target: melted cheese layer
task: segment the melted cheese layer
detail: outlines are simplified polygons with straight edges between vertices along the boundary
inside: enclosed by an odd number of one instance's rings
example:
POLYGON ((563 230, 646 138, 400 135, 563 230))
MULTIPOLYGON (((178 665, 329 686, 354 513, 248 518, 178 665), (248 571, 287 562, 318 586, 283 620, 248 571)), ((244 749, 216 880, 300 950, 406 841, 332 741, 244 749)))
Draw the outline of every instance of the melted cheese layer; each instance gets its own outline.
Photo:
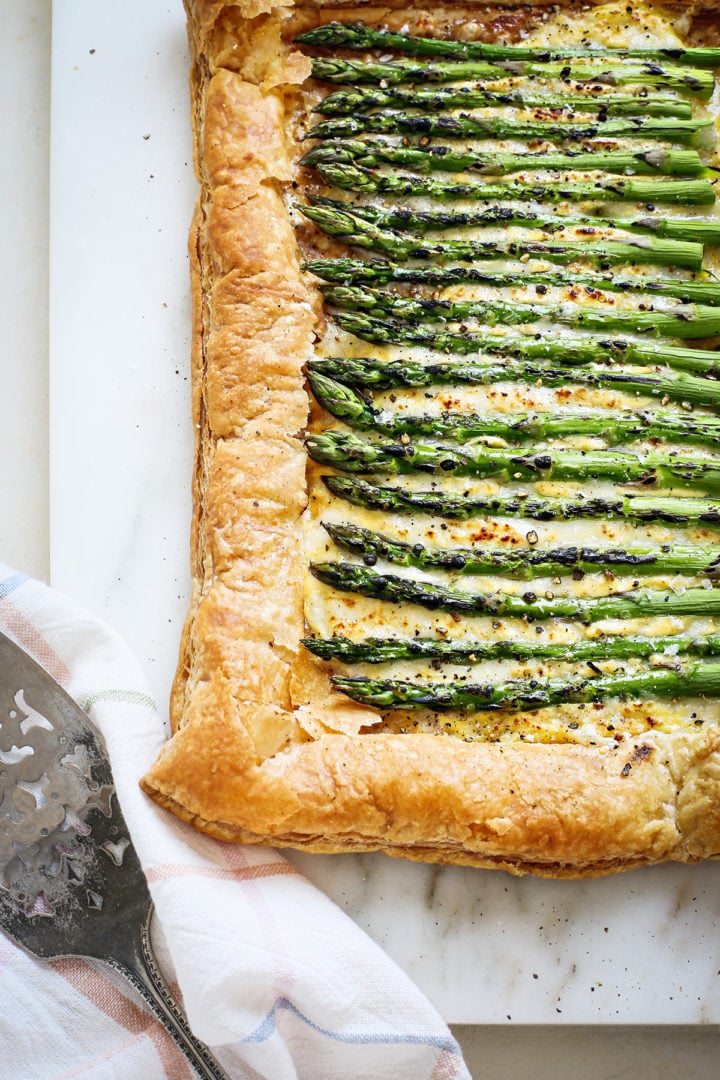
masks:
MULTIPOLYGON (((717 543, 717 533, 702 527, 680 529, 660 523, 635 525, 622 521, 584 520, 541 522, 517 518, 456 521, 388 513, 356 507, 332 495, 319 478, 329 470, 312 465, 304 544, 308 563, 356 559, 333 543, 321 523, 351 523, 401 541, 441 547, 464 547, 479 544, 516 549, 528 548, 530 535, 538 549, 569 545, 603 547, 645 543, 717 543)), ((409 604, 390 604, 339 591, 321 583, 307 570, 305 588, 307 625, 315 636, 412 638, 420 636, 462 641, 537 640, 566 645, 603 635, 702 636, 720 632, 717 620, 702 617, 613 620, 591 625, 551 619, 541 625, 517 619, 463 618, 409 604)), ((671 730, 680 726, 720 721, 720 702, 678 701, 563 705, 530 713, 439 713, 395 709, 373 731, 433 731, 461 738, 594 743, 617 741, 650 729, 671 730)), ((632 410, 657 406, 655 397, 577 385, 556 387, 498 382, 490 386, 453 385, 375 392, 373 407, 410 414, 465 413, 581 409, 632 410)), ((573 45, 641 48, 682 46, 683 18, 673 27, 646 4, 623 2, 579 14, 558 13, 525 37, 524 45, 573 45)), ((338 672, 397 679, 426 679, 441 683, 495 683, 507 679, 539 679, 588 675, 587 667, 557 661, 496 660, 472 665, 408 661, 369 665, 332 664, 338 672)), ((317 357, 352 356, 394 361, 439 362, 438 353, 415 346, 375 346, 344 332, 330 321, 317 357)), ((587 208, 613 219, 647 214, 712 219, 720 214, 718 204, 711 208, 649 208, 630 204, 559 204, 531 203, 513 204, 529 214, 583 216, 587 208)), ((457 587, 469 592, 524 594, 528 583, 497 576, 478 576, 422 571, 378 562, 374 570, 457 587)), ((427 475, 371 478, 373 482, 401 484, 408 489, 491 495, 516 491, 523 485, 427 475)), ((636 578, 597 573, 575 580, 533 580, 533 591, 592 598, 634 588, 636 578)), ((455 284, 432 294, 442 300, 538 302, 536 291, 520 285, 506 289, 455 284)), ((456 229, 436 234, 439 239, 478 239, 501 242, 545 236, 540 229, 500 228, 456 229)), ((561 497, 618 493, 612 484, 576 484, 542 481, 531 486, 534 494, 561 497)), ((543 294, 542 304, 598 304, 598 297, 558 286, 543 294)), ((689 575, 643 577, 641 585, 659 589, 682 589, 700 583, 689 575)), ((494 270, 516 273, 555 269, 546 262, 509 260, 492 262, 494 270)), ((474 151, 525 150, 517 141, 458 140, 457 144, 474 151)), ((541 323, 523 328, 495 328, 495 333, 577 334, 574 329, 541 323)), ((621 310, 635 309, 644 299, 638 295, 606 293, 602 301, 621 310)), ((312 430, 349 430, 316 408, 312 430)), ((602 662, 598 666, 603 672, 640 670, 645 661, 602 662)), ((697 117, 719 117, 717 87, 711 103, 693 108, 697 117)), ((626 266, 621 271, 624 279, 651 276, 658 268, 626 266)), ((602 441, 578 438, 554 444, 554 448, 602 446, 602 441)), ((533 80, 533 88, 562 93, 567 89, 563 82, 533 80)), ((411 199, 413 210, 428 210, 442 205, 424 197, 411 199)), ((704 266, 713 273, 720 269, 718 250, 710 250, 704 266)), ((652 299, 655 311, 678 309, 678 301, 652 299)), ((662 270, 663 277, 692 278, 686 271, 662 270)), ((477 204, 457 201, 452 210, 471 210, 477 204)), ((525 177, 537 183, 546 178, 540 171, 525 177)), ((663 407, 682 415, 682 406, 662 403, 663 407)), ((639 451, 651 449, 650 442, 632 444, 639 451)), ((457 181, 478 180, 470 174, 457 174, 457 181)), ((610 230, 598 232, 597 239, 614 236, 610 230)), ((517 86, 517 80, 507 79, 502 86, 517 86)), ((552 235, 574 239, 571 231, 552 235)), ((346 194, 346 201, 366 201, 346 194)), ((582 180, 595 174, 576 174, 582 180)))

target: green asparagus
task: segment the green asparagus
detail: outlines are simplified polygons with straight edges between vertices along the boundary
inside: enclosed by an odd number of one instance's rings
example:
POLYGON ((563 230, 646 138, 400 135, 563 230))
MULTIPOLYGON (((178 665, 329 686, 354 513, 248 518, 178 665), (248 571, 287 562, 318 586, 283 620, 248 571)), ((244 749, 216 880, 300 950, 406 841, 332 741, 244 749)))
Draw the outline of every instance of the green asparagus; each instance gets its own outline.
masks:
POLYGON ((416 258, 425 259, 461 258, 476 259, 518 258, 526 254, 541 260, 566 264, 579 261, 592 263, 603 268, 618 264, 645 264, 669 266, 701 271, 703 263, 703 246, 698 244, 645 236, 629 238, 626 242, 608 240, 590 241, 539 241, 525 240, 494 242, 474 240, 432 241, 393 230, 383 229, 351 213, 324 206, 301 205, 302 213, 331 236, 341 237, 348 244, 389 254, 398 259, 416 258))
POLYGON ((545 80, 560 80, 566 85, 625 86, 651 87, 668 91, 675 91, 704 100, 711 97, 714 86, 713 72, 699 69, 683 69, 674 65, 647 63, 576 63, 569 65, 561 62, 537 63, 530 61, 490 63, 479 60, 430 62, 423 60, 400 60, 389 62, 370 62, 349 61, 334 57, 317 57, 312 59, 312 75, 316 80, 353 86, 372 84, 384 87, 408 83, 426 83, 495 82, 521 76, 545 80))
MULTIPOLYGON (((704 177, 712 178, 714 174, 706 168, 695 150, 679 150, 654 148, 642 151, 618 150, 515 152, 492 151, 483 153, 453 150, 446 146, 404 146, 381 140, 348 140, 322 143, 307 152, 300 161, 306 168, 328 165, 353 165, 363 168, 371 168, 380 165, 398 165, 410 168, 421 175, 436 172, 470 172, 477 175, 500 176, 533 170, 572 172, 600 171, 628 175, 652 176, 663 175, 691 178, 704 177)), ((515 133, 519 138, 517 125, 513 125, 515 133)))
POLYGON ((354 385, 388 389, 399 386, 423 386, 457 384, 492 386, 499 383, 515 382, 539 386, 584 386, 621 391, 630 394, 678 402, 690 412, 696 405, 716 410, 720 409, 720 380, 697 377, 686 373, 668 374, 661 371, 638 371, 630 367, 613 366, 603 367, 553 366, 542 361, 526 362, 505 360, 491 361, 481 355, 479 359, 454 361, 425 365, 410 361, 386 361, 371 359, 361 363, 358 358, 334 358, 328 361, 313 362, 313 369, 354 385))
POLYGON ((626 48, 607 48, 583 46, 555 47, 546 48, 521 45, 508 45, 476 41, 450 40, 377 30, 362 23, 350 23, 330 22, 307 32, 297 38, 299 43, 315 46, 364 50, 375 49, 398 52, 410 55, 498 61, 531 60, 541 63, 557 60, 579 58, 613 61, 629 58, 642 60, 651 65, 659 65, 667 62, 704 68, 720 67, 720 47, 626 48))
POLYGON ((655 489, 697 488, 712 494, 720 494, 720 457, 681 457, 676 451, 633 454, 608 450, 579 450, 565 447, 555 450, 545 449, 521 454, 515 449, 471 445, 463 448, 440 444, 410 442, 368 441, 351 432, 326 431, 307 435, 305 443, 312 460, 344 472, 400 475, 421 473, 470 477, 490 477, 502 483, 560 480, 575 482, 598 479, 612 481, 619 485, 639 485, 655 489))
POLYGON ((709 338, 720 335, 720 308, 687 304, 669 311, 630 309, 615 309, 602 305, 555 304, 551 305, 519 303, 508 301, 438 300, 404 296, 357 286, 323 286, 322 290, 328 303, 339 310, 368 311, 373 314, 390 314, 393 318, 421 322, 463 322, 467 320, 479 320, 484 326, 507 325, 525 325, 540 321, 548 321, 603 333, 616 331, 683 339, 709 338))
POLYGON ((359 430, 372 430, 392 438, 407 439, 425 436, 445 438, 461 444, 476 440, 499 439, 512 444, 541 441, 577 436, 601 439, 610 446, 644 439, 662 439, 677 443, 696 443, 717 448, 720 444, 720 417, 702 414, 675 413, 664 410, 566 410, 553 412, 473 413, 443 411, 440 415, 420 414, 404 411, 375 408, 356 390, 313 369, 309 374, 310 386, 317 401, 336 418, 359 430))
POLYGON ((553 270, 548 273, 526 273, 494 272, 486 267, 435 265, 410 266, 379 259, 364 260, 345 258, 307 260, 303 268, 323 280, 345 284, 386 284, 391 282, 445 286, 464 283, 501 288, 533 287, 539 295, 544 295, 551 286, 580 288, 592 299, 605 292, 639 293, 713 305, 720 305, 720 282, 709 278, 689 281, 643 277, 624 277, 553 270))
MULTIPOLYGON (((545 380, 548 385, 576 382, 591 385, 626 385, 636 390, 694 404, 713 406, 718 402, 715 386, 720 354, 711 350, 698 349, 630 340, 589 337, 526 335, 456 333, 430 330, 389 319, 381 320, 362 313, 337 312, 335 319, 339 326, 363 340, 379 344, 418 345, 443 353, 475 354, 473 360, 428 366, 419 371, 417 365, 370 359, 366 370, 373 380, 380 371, 391 378, 384 385, 428 385, 446 381, 486 383, 485 363, 489 355, 536 361, 531 369, 507 363, 491 365, 495 381, 514 378, 522 382, 545 380), (643 366, 663 364, 683 372, 701 372, 711 375, 710 379, 670 375, 660 372, 637 374, 619 367, 581 372, 576 366, 611 361, 643 366), (542 360, 549 360, 573 372, 542 368, 542 360), (403 380, 402 369, 408 370, 403 380)), ((346 382, 332 370, 313 364, 314 369, 346 382)), ((336 371, 351 370, 342 357, 336 371)))
POLYGON ((364 193, 389 193, 406 196, 426 196, 442 200, 455 199, 483 201, 507 200, 535 200, 543 202, 637 202, 658 205, 711 206, 715 201, 715 190, 708 180, 661 181, 606 178, 593 181, 560 181, 553 183, 518 181, 477 184, 429 178, 403 173, 381 173, 355 165, 327 163, 314 166, 327 183, 342 189, 364 193))
MULTIPOLYGON (((346 117, 334 117, 320 122, 306 131, 304 139, 344 139, 367 133, 412 134, 453 138, 478 137, 484 139, 540 139, 552 142, 580 142, 593 139, 648 139, 672 144, 706 148, 713 146, 715 133, 713 121, 644 117, 640 116, 580 122, 575 119, 566 121, 491 117, 478 114, 422 114, 392 110, 383 110, 346 117)), ((457 171, 449 163, 445 171, 457 171)))
POLYGON ((704 638, 676 635, 671 637, 614 636, 573 643, 554 644, 543 641, 505 640, 483 641, 440 638, 370 638, 357 642, 342 636, 327 638, 307 638, 302 642, 309 651, 325 660, 335 659, 345 663, 361 663, 374 664, 403 660, 437 660, 453 664, 471 664, 508 659, 521 660, 557 660, 576 663, 661 657, 668 649, 670 657, 692 655, 713 657, 720 655, 720 634, 704 638))
POLYGON ((530 591, 521 596, 503 592, 473 593, 427 581, 380 573, 367 566, 344 562, 334 563, 311 563, 310 572, 320 581, 340 591, 349 592, 385 602, 414 604, 432 610, 459 614, 466 617, 519 618, 528 620, 563 619, 590 624, 603 620, 646 618, 660 615, 682 617, 702 615, 709 617, 720 614, 720 588, 691 588, 681 592, 658 589, 638 589, 596 597, 540 595, 530 591))
MULTIPOLYGON (((323 140, 302 159, 328 185, 351 192, 409 197, 410 206, 352 205, 311 194, 301 212, 325 233, 386 259, 311 259, 305 268, 330 284, 321 288, 339 329, 378 345, 418 346, 438 352, 437 361, 331 356, 309 362, 308 377, 315 397, 346 428, 312 432, 305 439, 311 459, 341 472, 318 477, 339 500, 385 514, 462 520, 508 518, 521 522, 621 521, 634 524, 720 529, 720 466, 714 455, 720 425, 720 351, 612 335, 650 335, 681 340, 720 336, 720 284, 703 274, 703 245, 720 245, 720 226, 713 220, 669 218, 654 208, 714 205, 716 175, 693 149, 657 148, 654 143, 711 146, 714 124, 694 115, 687 97, 710 98, 720 49, 634 50, 548 49, 413 37, 335 23, 309 32, 299 40, 324 47, 393 50, 409 59, 348 61, 331 56, 312 60, 315 78, 348 86, 327 96, 315 110, 325 116, 304 137, 323 140), (363 390, 466 384, 510 384, 607 389, 661 401, 661 408, 623 409, 616 398, 607 409, 558 406, 542 412, 435 412, 375 403, 363 390), (423 490, 368 482, 352 473, 420 474, 493 478, 503 484, 532 486, 497 496, 448 484, 423 490), (375 287, 390 283, 535 288, 535 296, 483 295, 482 301, 412 290, 400 295, 375 287), (541 139, 563 145, 558 150, 487 153, 457 139, 541 139), (490 244, 481 233, 437 240, 427 234, 490 226, 542 231, 537 241, 513 234, 490 244), (511 204, 458 210, 412 209, 415 197, 511 204), (534 495, 532 484, 549 480, 573 482, 581 493, 559 497, 534 495), (627 485, 700 489, 704 496, 622 494, 627 485), (507 334, 500 327, 561 324, 583 333, 507 334), (605 273, 621 264, 671 267, 667 277, 605 273), (649 140, 639 153, 617 148, 572 143, 592 139, 649 140), (568 202, 586 204, 575 217, 553 216, 543 206, 568 202), (603 495, 584 494, 586 480, 614 483, 603 495), (487 260, 522 259, 527 268, 481 266, 487 260), (612 306, 613 292, 638 297, 632 308, 612 306), (546 269, 551 264, 587 264, 600 272, 546 269), (656 445, 624 453, 613 446, 649 440, 656 445), (539 299, 554 285, 567 290, 562 301, 539 299), (556 440, 578 436, 599 442, 557 446, 556 440), (701 274, 688 282, 671 275, 676 268, 701 274), (656 296, 683 301, 651 310, 656 296), (630 203, 617 219, 607 204, 630 203), (692 442, 707 448, 705 454, 681 449, 692 442), (446 136, 450 145, 432 145, 429 136, 446 136), (551 176, 533 182, 532 169, 551 176), (512 108, 524 113, 480 111, 512 108)), ((720 613, 720 558, 710 542, 661 543, 639 538, 618 547, 541 546, 536 526, 519 545, 434 547, 348 524, 323 523, 334 542, 363 562, 317 562, 310 571, 332 588, 385 602, 414 604, 459 616, 583 622, 661 616, 714 618, 720 613), (703 588, 636 588, 595 596, 475 591, 373 570, 379 560, 401 568, 529 579, 587 575, 703 578, 703 588)), ((532 710, 566 702, 714 695, 720 690, 720 664, 691 658, 720 656, 720 634, 667 637, 619 636, 562 644, 543 640, 389 639, 310 638, 304 643, 315 655, 352 664, 414 659, 465 665, 505 659, 587 663, 594 678, 512 679, 492 685, 470 685, 464 677, 430 682, 333 677, 335 688, 369 706, 465 710, 532 710), (601 660, 646 661, 642 669, 599 670, 601 660)))
POLYGON ((351 211, 354 215, 381 227, 401 230, 408 229, 423 233, 468 227, 472 228, 497 226, 529 228, 552 232, 563 230, 578 230, 585 236, 592 236, 600 230, 609 229, 626 232, 650 233, 662 237, 713 245, 720 244, 720 222, 701 219, 650 217, 631 218, 571 217, 535 214, 513 207, 496 206, 478 210, 451 211, 443 210, 417 211, 404 207, 386 207, 375 205, 351 205, 324 197, 310 196, 309 203, 314 206, 324 206, 343 212, 351 211))
POLYGON ((474 517, 513 517, 541 521, 572 521, 578 519, 612 519, 632 522, 661 523, 679 526, 720 526, 720 500, 633 495, 561 498, 533 496, 524 491, 507 496, 481 496, 451 493, 434 490, 417 491, 386 485, 375 485, 357 477, 338 475, 326 475, 321 479, 332 493, 354 505, 405 515, 424 514, 465 521, 474 517))
POLYGON ((442 87, 431 89, 366 88, 342 89, 324 97, 313 111, 329 116, 353 116, 371 109, 401 107, 437 112, 450 109, 508 107, 530 110, 594 113, 606 116, 644 115, 649 116, 673 116, 680 119, 691 119, 693 106, 686 99, 670 95, 591 93, 576 94, 538 93, 531 86, 504 91, 494 91, 473 87, 442 87))
MULTIPOLYGON (((720 690, 720 664, 700 661, 679 666, 674 670, 663 668, 651 668, 633 673, 619 672, 587 678, 510 680, 506 682, 478 685, 456 682, 451 684, 423 681, 375 680, 357 676, 332 676, 333 686, 355 701, 382 709, 390 708, 471 711, 512 710, 533 711, 553 705, 581 702, 605 701, 610 699, 649 701, 660 698, 717 697, 720 690)), ((627 762, 622 771, 625 776, 632 766, 627 762)))
POLYGON ((538 546, 494 548, 482 544, 471 548, 441 548, 396 540, 368 529, 352 525, 323 522, 324 528, 337 545, 361 557, 366 565, 374 566, 379 558, 394 565, 466 575, 497 575, 524 580, 572 575, 581 577, 587 573, 606 572, 637 575, 680 574, 718 579, 720 575, 720 553, 716 547, 681 544, 650 544, 620 548, 594 548, 570 546, 539 550, 538 546))

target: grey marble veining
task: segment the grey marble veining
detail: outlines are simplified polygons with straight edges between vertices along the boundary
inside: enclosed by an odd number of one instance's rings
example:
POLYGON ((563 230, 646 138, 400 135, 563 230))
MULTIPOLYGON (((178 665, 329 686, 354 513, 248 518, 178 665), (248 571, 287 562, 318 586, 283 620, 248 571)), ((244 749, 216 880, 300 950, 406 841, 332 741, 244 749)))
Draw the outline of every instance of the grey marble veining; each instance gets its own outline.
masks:
POLYGON ((664 866, 584 881, 554 881, 465 868, 425 866, 374 854, 329 857, 290 853, 290 860, 343 907, 404 968, 444 1013, 458 1023, 678 1023, 716 1023, 720 1021, 720 865, 664 866))

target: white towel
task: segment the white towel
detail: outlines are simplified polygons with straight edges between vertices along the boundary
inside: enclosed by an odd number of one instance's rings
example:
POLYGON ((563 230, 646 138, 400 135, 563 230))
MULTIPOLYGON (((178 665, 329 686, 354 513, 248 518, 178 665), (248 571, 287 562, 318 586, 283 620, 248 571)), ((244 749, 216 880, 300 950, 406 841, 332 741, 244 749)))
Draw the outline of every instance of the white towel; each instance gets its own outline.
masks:
MULTIPOLYGON (((149 883, 157 914, 157 952, 166 977, 181 994, 193 1032, 210 1046, 232 1080, 261 1077, 270 1080, 456 1080, 470 1078, 458 1045, 434 1008, 391 959, 330 900, 272 849, 230 845, 204 837, 155 806, 139 789, 138 780, 153 761, 166 735, 138 664, 114 631, 54 590, 0 565, 0 627, 30 653, 74 698, 105 735, 120 804, 149 883)), ((3 1006, 0 1010, 0 1077, 9 1080, 69 1080, 70 1076, 103 1080, 188 1080, 194 1075, 178 1049, 127 983, 104 965, 71 958, 44 964, 29 957, 0 933, 0 966, 3 1006)))

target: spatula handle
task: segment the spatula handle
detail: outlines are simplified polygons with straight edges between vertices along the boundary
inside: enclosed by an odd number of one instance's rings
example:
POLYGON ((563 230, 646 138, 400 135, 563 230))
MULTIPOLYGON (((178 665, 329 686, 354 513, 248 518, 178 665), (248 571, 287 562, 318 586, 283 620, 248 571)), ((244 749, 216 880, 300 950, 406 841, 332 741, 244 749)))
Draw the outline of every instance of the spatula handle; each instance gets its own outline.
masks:
POLYGON ((207 1048, 192 1032, 187 1020, 160 973, 150 943, 149 926, 150 914, 147 921, 140 929, 139 941, 134 944, 133 955, 125 955, 121 959, 107 958, 106 962, 126 977, 140 994, 151 1009, 157 1019, 171 1036, 201 1080, 231 1080, 207 1048))

